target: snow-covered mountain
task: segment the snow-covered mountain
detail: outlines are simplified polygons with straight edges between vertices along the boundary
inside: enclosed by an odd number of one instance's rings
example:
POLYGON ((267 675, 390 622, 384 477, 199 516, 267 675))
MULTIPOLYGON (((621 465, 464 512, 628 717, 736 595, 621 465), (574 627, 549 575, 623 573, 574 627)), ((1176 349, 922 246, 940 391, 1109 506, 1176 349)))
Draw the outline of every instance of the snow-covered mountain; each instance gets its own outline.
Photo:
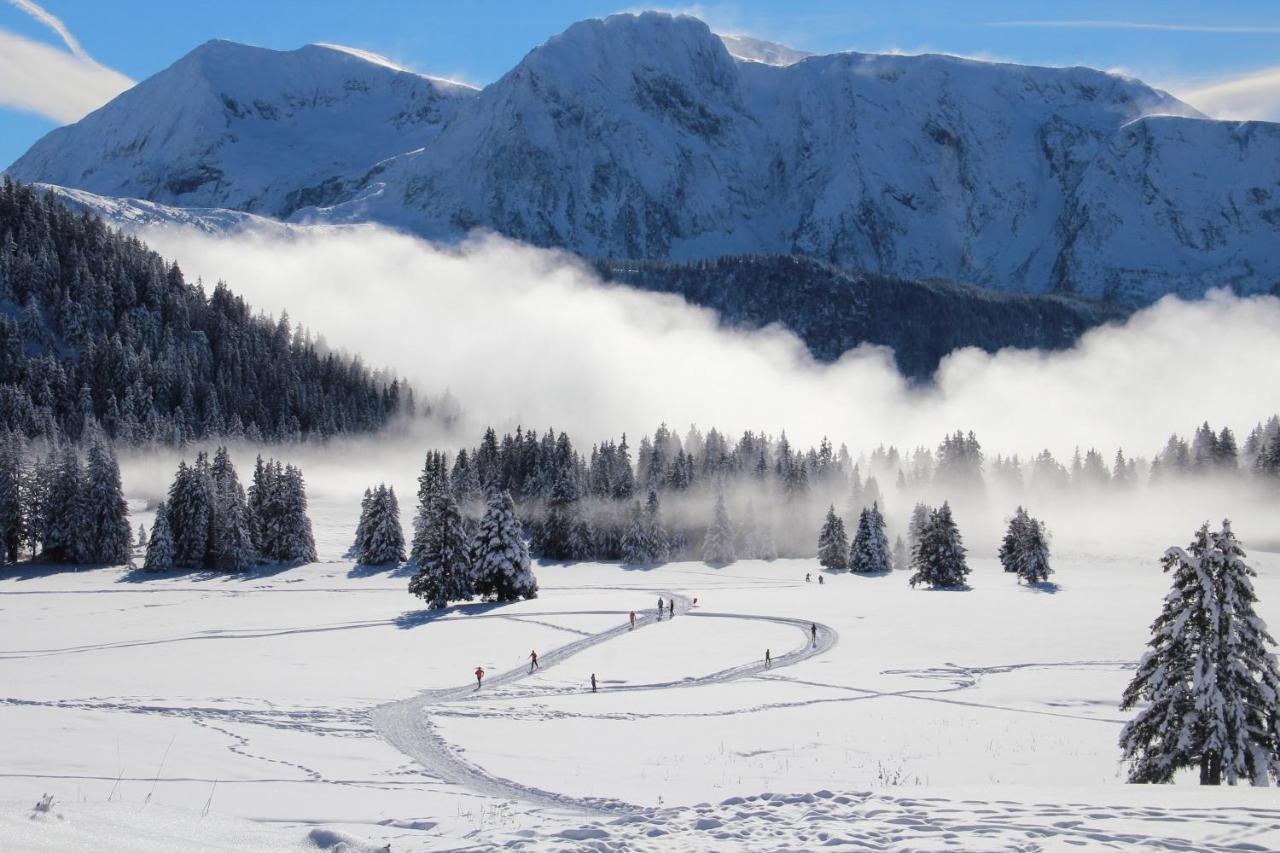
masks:
POLYGON ((77 123, 51 132, 12 167, 12 175, 116 197, 135 197, 171 206, 233 209, 280 217, 342 194, 344 177, 363 173, 373 162, 429 144, 462 100, 476 92, 469 87, 404 71, 368 55, 333 46, 310 45, 288 53, 215 40, 200 46, 166 70, 146 80, 77 123))
POLYGON ((735 254, 801 253, 838 265, 905 278, 944 278, 1014 291, 1056 291, 1142 304, 1168 292, 1194 296, 1223 283, 1245 291, 1270 290, 1280 274, 1280 124, 1212 122, 1171 96, 1138 81, 1086 68, 1038 68, 933 55, 803 54, 742 37, 718 37, 696 18, 649 13, 580 22, 532 51, 510 72, 479 93, 315 45, 289 54, 212 42, 69 128, 54 131, 11 167, 12 176, 181 207, 227 207, 301 221, 378 221, 447 240, 478 226, 589 256, 686 260, 735 254))

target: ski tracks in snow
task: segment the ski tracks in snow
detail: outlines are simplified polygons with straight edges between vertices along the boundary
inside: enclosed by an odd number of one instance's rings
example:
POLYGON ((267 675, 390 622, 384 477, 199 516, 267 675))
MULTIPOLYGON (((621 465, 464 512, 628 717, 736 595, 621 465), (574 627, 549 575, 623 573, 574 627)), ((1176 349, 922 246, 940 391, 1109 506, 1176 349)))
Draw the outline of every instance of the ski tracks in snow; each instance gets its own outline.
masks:
MULTIPOLYGON (((536 805, 596 815, 618 815, 647 811, 642 807, 612 799, 580 798, 536 788, 491 774, 464 758, 461 750, 445 742, 429 719, 429 711, 493 692, 494 688, 519 683, 532 673, 523 666, 486 678, 484 690, 469 686, 426 691, 411 698, 379 706, 372 711, 373 727, 386 740, 438 778, 496 798, 517 800, 536 805)), ((804 633, 804 645, 773 659, 770 669, 788 666, 832 649, 838 640, 838 634, 829 626, 799 619, 713 612, 691 612, 688 598, 664 592, 663 597, 674 600, 677 614, 683 617, 722 618, 772 622, 795 627, 804 633), (817 637, 811 637, 811 626, 817 626, 817 637)), ((723 683, 764 672, 763 659, 701 676, 668 682, 614 686, 609 691, 677 689, 723 683)), ((550 668, 583 651, 632 632, 630 624, 625 621, 615 627, 564 645, 539 657, 540 670, 550 668)), ((647 610, 637 617, 636 630, 660 622, 655 610, 647 610)))

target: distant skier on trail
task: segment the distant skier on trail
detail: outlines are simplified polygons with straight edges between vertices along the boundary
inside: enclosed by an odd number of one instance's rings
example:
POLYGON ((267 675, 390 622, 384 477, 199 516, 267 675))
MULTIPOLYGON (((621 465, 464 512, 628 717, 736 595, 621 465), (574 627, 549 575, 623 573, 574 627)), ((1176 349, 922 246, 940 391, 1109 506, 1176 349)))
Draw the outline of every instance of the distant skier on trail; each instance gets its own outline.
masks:
POLYGON ((629 616, 630 626, 631 629, 634 629, 636 622, 636 613, 633 611, 631 611, 629 616))
POLYGON ((821 575, 819 575, 818 582, 821 585, 825 584, 824 583, 824 577, 821 575))
POLYGON ((816 648, 817 638, 817 630, 816 623, 811 623, 811 633, 812 645, 816 648))
POLYGON ((660 596, 658 602, 657 612, 657 616, 659 621, 661 620, 663 613, 664 605, 664 601, 660 596))
POLYGON ((530 659, 531 663, 530 668, 530 673, 539 668, 538 657, 536 650, 532 650, 530 655, 530 659))
POLYGON ((805 581, 807 583, 811 582, 811 574, 806 572, 805 581))
POLYGON ((477 682, 477 690, 480 689, 482 681, 484 674, 484 670, 480 667, 476 667, 475 674, 477 682))
POLYGON ((591 688, 593 693, 597 692, 597 681, 595 673, 592 673, 590 678, 591 684, 591 688))
POLYGON ((764 657, 764 665, 766 670, 771 668, 771 652, 767 648, 764 657))
POLYGON ((674 616, 674 598, 668 602, 668 609, 669 615, 672 619, 674 616))

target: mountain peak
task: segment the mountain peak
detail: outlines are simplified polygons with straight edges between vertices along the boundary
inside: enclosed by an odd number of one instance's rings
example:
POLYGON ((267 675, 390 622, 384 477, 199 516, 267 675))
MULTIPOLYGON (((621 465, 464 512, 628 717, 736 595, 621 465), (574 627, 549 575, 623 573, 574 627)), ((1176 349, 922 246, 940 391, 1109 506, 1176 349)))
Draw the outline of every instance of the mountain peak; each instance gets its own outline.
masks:
POLYGON ((741 61, 755 62, 775 66, 790 66, 814 55, 813 54, 791 48, 784 45, 739 34, 717 34, 732 57, 741 61))

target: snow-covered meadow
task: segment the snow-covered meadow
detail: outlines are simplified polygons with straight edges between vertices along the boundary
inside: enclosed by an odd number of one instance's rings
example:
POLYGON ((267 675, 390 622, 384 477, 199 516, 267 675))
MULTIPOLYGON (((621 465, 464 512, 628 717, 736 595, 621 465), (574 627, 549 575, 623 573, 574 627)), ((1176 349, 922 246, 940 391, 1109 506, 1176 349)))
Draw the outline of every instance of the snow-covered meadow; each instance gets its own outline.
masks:
MULTIPOLYGON (((1273 849, 1280 845, 1280 812, 1269 789, 1125 786, 1116 741, 1123 719, 1117 705, 1168 586, 1155 548, 1127 543, 1103 550, 1065 536, 1055 544, 1056 587, 1022 587, 976 542, 968 592, 911 590, 902 571, 879 577, 819 576, 815 560, 742 561, 720 568, 689 562, 640 570, 611 564, 541 565, 537 600, 428 612, 406 592, 407 574, 357 569, 341 557, 354 523, 349 506, 313 500, 321 563, 233 576, 182 572, 155 578, 119 568, 72 570, 18 566, 0 577, 0 839, 21 850, 324 849, 355 838, 396 851, 514 846, 610 849, 809 849, 833 842, 885 848, 1044 848, 1108 844, 1187 849, 1273 849), (656 600, 675 596, 677 616, 654 621, 656 600), (32 817, 32 806, 45 792, 54 795, 53 813, 32 817), (540 653, 542 670, 527 675, 530 650, 540 653), (475 667, 486 669, 485 687, 475 689, 475 667)), ((1280 554, 1252 550, 1262 617, 1280 625, 1280 554)), ((1171 529, 1166 544, 1184 544, 1192 530, 1171 529)))

